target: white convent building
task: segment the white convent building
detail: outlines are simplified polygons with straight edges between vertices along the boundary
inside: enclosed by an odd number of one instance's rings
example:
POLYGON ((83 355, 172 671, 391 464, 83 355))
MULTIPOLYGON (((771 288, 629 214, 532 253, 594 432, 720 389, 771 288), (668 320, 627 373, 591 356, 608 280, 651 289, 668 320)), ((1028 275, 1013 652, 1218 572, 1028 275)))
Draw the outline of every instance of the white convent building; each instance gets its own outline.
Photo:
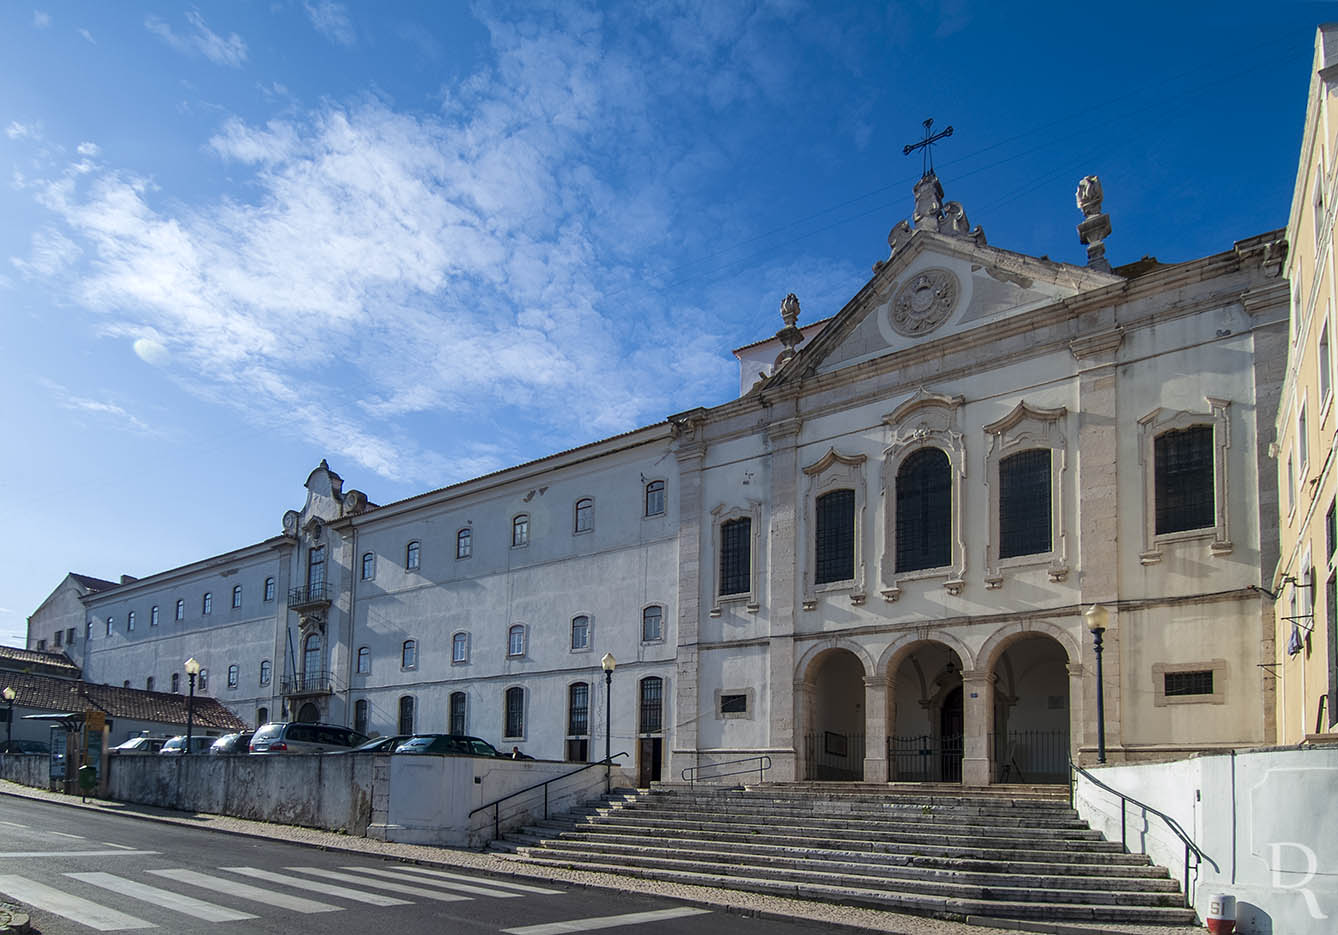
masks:
MULTIPOLYGON (((1273 740, 1273 608, 1260 596, 1278 560, 1276 471, 1268 455, 1286 355, 1288 286, 1279 273, 1286 246, 1279 231, 1238 242, 1216 255, 1168 266, 1149 259, 1111 269, 1102 242, 1111 229, 1093 177, 1078 192, 1090 262, 1082 268, 989 246, 930 172, 917 183, 915 214, 890 233, 891 253, 844 308, 818 324, 798 325, 799 301, 787 296, 777 337, 740 350, 741 397, 511 469, 386 505, 374 505, 322 463, 306 480, 307 502, 284 515, 280 534, 240 550, 84 594, 77 651, 87 680, 184 691, 183 661, 193 655, 203 666, 201 689, 250 721, 287 718, 345 723, 367 732, 461 731, 547 759, 597 760, 604 755, 606 713, 611 714, 611 748, 634 758, 640 780, 676 777, 684 767, 769 755, 772 779, 1064 781, 1070 756, 1094 759, 1098 746, 1096 655, 1085 609, 1104 607, 1104 742, 1112 762, 1273 740), (603 656, 616 658, 608 713, 603 656)), ((30 619, 29 645, 75 625, 40 611, 30 619)))

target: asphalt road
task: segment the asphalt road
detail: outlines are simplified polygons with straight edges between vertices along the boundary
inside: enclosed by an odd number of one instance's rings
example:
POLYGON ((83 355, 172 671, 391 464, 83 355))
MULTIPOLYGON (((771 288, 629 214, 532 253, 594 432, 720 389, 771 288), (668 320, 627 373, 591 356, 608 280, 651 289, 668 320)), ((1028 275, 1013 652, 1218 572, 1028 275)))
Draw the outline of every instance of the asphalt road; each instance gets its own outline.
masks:
POLYGON ((106 815, 30 800, 0 797, 0 898, 28 909, 34 929, 46 935, 82 935, 95 931, 129 931, 152 928, 172 933, 287 933, 372 932, 376 935, 411 935, 415 933, 505 933, 509 935, 572 935, 587 931, 636 931, 645 935, 815 935, 826 928, 815 923, 756 919, 657 898, 565 885, 419 867, 395 861, 259 840, 116 815, 106 815))

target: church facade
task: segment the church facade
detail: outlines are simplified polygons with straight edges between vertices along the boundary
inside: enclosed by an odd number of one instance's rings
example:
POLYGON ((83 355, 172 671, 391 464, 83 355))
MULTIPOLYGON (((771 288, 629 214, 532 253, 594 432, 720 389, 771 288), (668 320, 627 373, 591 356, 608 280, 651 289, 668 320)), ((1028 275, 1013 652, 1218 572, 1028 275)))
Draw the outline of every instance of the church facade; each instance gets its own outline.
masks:
POLYGON ((1078 190, 1088 266, 1057 263, 992 247, 930 171, 917 184, 914 216, 894 227, 870 281, 829 320, 802 324, 799 298, 785 298, 778 335, 737 352, 744 377, 739 398, 509 470, 380 506, 321 464, 307 480, 307 502, 284 516, 281 535, 244 549, 86 596, 85 679, 115 683, 151 677, 163 687, 192 655, 211 673, 206 689, 247 720, 281 717, 342 722, 370 732, 453 731, 550 759, 597 760, 609 751, 630 755, 642 780, 677 777, 683 768, 767 755, 772 778, 992 782, 1066 780, 1069 757, 1118 761, 1269 742, 1275 737, 1273 606, 1259 592, 1278 561, 1278 501, 1269 453, 1286 356, 1288 292, 1281 231, 1240 241, 1216 255, 1168 266, 1149 259, 1113 269, 1104 256, 1110 225, 1095 177, 1078 190))

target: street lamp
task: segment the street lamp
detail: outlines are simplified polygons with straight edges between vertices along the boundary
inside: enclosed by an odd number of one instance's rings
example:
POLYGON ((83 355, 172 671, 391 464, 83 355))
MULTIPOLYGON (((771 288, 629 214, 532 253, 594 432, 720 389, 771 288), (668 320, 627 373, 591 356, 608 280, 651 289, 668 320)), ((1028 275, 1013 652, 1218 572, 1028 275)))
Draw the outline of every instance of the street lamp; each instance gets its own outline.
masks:
POLYGON ((184 662, 184 667, 188 676, 189 685, 187 730, 184 754, 189 754, 191 750, 191 742, 193 722, 193 699, 197 677, 201 668, 200 664, 194 657, 190 657, 184 662))
POLYGON ((611 791, 611 680, 616 664, 615 657, 610 653, 606 653, 601 660, 601 666, 605 675, 606 685, 606 730, 605 734, 606 744, 606 793, 611 791))
POLYGON ((1097 604, 1088 608, 1084 613, 1087 625, 1093 636, 1096 661, 1096 674, 1097 680, 1096 691, 1098 742, 1098 763, 1106 763, 1104 709, 1103 651, 1103 636, 1109 620, 1109 612, 1105 606, 1097 604))
POLYGON ((7 704, 7 735, 5 749, 6 754, 11 751, 12 743, 13 710, 17 693, 13 688, 8 686, 0 693, 7 704))

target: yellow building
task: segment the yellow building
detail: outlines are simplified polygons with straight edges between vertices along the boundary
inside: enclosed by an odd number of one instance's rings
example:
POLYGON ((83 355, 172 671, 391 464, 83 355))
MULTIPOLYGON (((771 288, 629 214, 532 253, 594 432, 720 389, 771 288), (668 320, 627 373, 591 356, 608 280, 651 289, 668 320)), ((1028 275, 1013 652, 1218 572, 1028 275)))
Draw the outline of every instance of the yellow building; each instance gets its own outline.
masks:
POLYGON ((1278 742, 1291 743, 1338 728, 1338 570, 1338 522, 1336 518, 1338 415, 1334 410, 1334 345, 1338 338, 1334 313, 1338 284, 1335 274, 1335 206, 1338 176, 1338 22, 1318 27, 1297 178, 1287 226, 1288 255, 1286 266, 1292 294, 1287 366, 1278 412, 1276 456, 1279 476, 1280 562, 1272 580, 1276 596, 1276 654, 1278 742))

